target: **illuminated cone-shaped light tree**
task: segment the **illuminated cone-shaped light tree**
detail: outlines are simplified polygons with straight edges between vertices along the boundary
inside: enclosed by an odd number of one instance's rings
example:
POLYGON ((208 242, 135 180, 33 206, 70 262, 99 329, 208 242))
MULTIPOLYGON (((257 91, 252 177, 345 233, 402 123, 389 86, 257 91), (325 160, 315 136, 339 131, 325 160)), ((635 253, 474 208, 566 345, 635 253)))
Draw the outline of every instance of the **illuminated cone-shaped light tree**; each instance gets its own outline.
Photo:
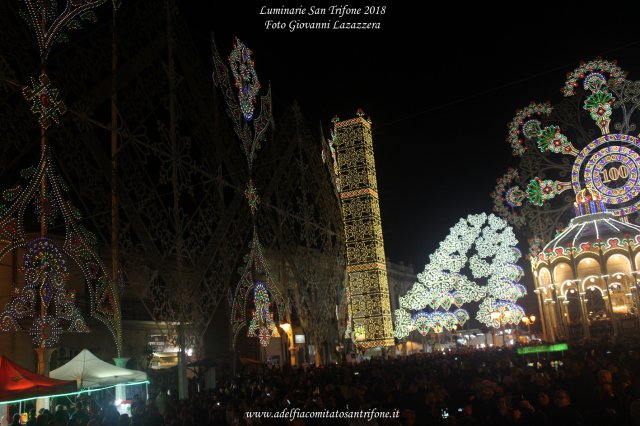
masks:
POLYGON ((400 338, 407 337, 411 331, 416 330, 424 336, 432 330, 437 333, 463 325, 469 318, 468 312, 462 307, 472 302, 481 302, 476 319, 488 326, 497 327, 490 313, 510 309, 510 314, 506 316, 516 322, 522 317, 523 311, 515 302, 526 294, 525 287, 518 283, 522 275, 522 269, 514 263, 522 256, 516 246, 517 242, 512 229, 505 221, 492 214, 488 216, 482 213, 459 220, 439 247, 429 258, 429 262, 418 276, 418 280, 405 296, 400 297, 400 308, 395 311, 395 337, 400 338))

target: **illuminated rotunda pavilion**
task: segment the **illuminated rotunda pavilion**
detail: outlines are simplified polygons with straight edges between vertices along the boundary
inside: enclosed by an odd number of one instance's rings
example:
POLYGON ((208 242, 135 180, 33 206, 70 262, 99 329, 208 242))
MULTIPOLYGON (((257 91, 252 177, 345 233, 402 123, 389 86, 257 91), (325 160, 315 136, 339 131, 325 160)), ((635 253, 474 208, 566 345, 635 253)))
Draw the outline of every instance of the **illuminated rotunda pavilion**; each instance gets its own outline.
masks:
POLYGON ((542 315, 542 327, 544 339, 548 341, 595 337, 607 334, 617 335, 638 327, 640 304, 637 283, 640 260, 640 226, 619 220, 611 213, 606 211, 605 204, 598 194, 583 190, 578 193, 574 204, 576 217, 572 219, 568 227, 547 244, 539 254, 532 259, 532 267, 540 311, 542 315))

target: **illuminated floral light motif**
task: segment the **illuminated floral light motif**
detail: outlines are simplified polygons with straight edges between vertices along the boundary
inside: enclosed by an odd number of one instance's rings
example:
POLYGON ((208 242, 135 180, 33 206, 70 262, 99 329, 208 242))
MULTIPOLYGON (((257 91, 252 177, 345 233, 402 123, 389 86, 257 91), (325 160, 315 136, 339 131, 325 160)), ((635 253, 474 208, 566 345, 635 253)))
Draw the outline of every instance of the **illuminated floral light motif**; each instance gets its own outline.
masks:
POLYGON ((86 21, 97 22, 97 17, 93 9, 103 4, 107 0, 66 0, 64 8, 58 8, 58 1, 22 0, 26 7, 26 12, 21 10, 21 15, 35 32, 41 59, 46 59, 52 45, 57 42, 63 42, 68 41, 68 37, 64 30, 77 30, 82 28, 82 21, 86 21))
POLYGON ((66 111, 66 106, 59 98, 59 91, 51 85, 48 76, 43 72, 37 81, 33 78, 31 78, 32 87, 24 87, 22 90, 23 97, 30 103, 31 112, 38 117, 38 120, 43 129, 47 129, 53 120, 57 124, 59 124, 60 118, 66 111))
POLYGON ((433 311, 435 312, 419 311, 413 315, 411 327, 416 330, 422 335, 425 336, 432 330, 436 333, 440 333, 444 330, 451 331, 463 326, 469 318, 468 312, 464 309, 458 309, 454 312, 444 311, 433 311))
POLYGON ((237 337, 245 325, 249 327, 248 335, 258 337, 262 346, 268 345, 271 337, 279 335, 275 325, 274 314, 269 311, 268 295, 270 294, 277 311, 279 323, 285 317, 286 306, 282 297, 270 274, 268 264, 265 260, 256 225, 256 216, 260 199, 252 180, 253 164, 272 118, 270 90, 262 97, 259 116, 254 119, 256 97, 261 86, 251 56, 251 51, 236 37, 233 50, 229 58, 229 63, 234 80, 234 85, 238 90, 238 96, 234 96, 228 68, 221 58, 212 39, 214 69, 213 76, 214 84, 221 87, 229 116, 232 120, 236 134, 240 140, 249 170, 249 178, 245 193, 251 212, 251 219, 253 223, 253 231, 249 254, 244 258, 245 264, 240 270, 241 278, 235 289, 231 311, 232 347, 235 347, 237 337), (255 309, 252 320, 247 325, 246 312, 249 300, 253 294, 255 309))
POLYGON ((44 238, 33 240, 27 244, 23 262, 25 274, 25 286, 21 289, 15 289, 11 302, 5 308, 0 325, 0 330, 7 332, 12 331, 22 331, 17 320, 28 318, 35 318, 29 331, 35 347, 53 347, 58 342, 62 329, 60 325, 60 320, 70 323, 67 331, 78 332, 89 332, 88 328, 75 304, 75 291, 67 292, 65 286, 68 276, 68 270, 63 254, 51 240, 44 238))
POLYGON ((270 302, 268 293, 264 283, 258 281, 254 288, 254 298, 255 308, 253 312, 253 316, 249 323, 247 337, 259 337, 260 344, 264 347, 268 346, 269 342, 272 337, 280 337, 277 327, 273 320, 273 313, 270 312, 270 302))
POLYGON ((552 125, 541 129, 535 133, 531 133, 531 137, 537 137, 537 143, 541 152, 548 151, 554 153, 561 153, 576 156, 578 152, 566 136, 561 133, 559 126, 552 125))
POLYGON ((539 178, 535 178, 530 181, 526 191, 528 200, 533 204, 539 206, 543 206, 544 202, 555 197, 566 190, 571 188, 571 184, 567 182, 563 182, 550 180, 543 180, 539 178))
POLYGON ((234 77, 235 82, 235 86, 238 90, 238 100, 243 116, 246 121, 252 121, 255 107, 256 97, 261 86, 258 79, 253 60, 251 58, 252 51, 249 49, 236 37, 234 43, 234 47, 229 59, 230 67, 234 77))
POLYGON ((260 345, 267 346, 271 337, 279 337, 273 312, 269 309, 274 305, 278 314, 277 321, 281 322, 287 309, 282 296, 275 284, 269 271, 268 265, 264 257, 262 247, 258 239, 257 232, 254 228, 253 239, 250 245, 250 252, 245 258, 245 265, 240 269, 241 279, 236 288, 232 302, 231 323, 233 336, 232 347, 235 347, 237 336, 245 326, 249 327, 248 336, 257 336, 260 340, 260 345), (250 297, 253 296, 255 307, 251 321, 247 322, 246 313, 250 297), (270 294, 272 302, 268 301, 270 294))
POLYGON ((526 150, 522 136, 530 138, 537 135, 536 128, 536 122, 538 130, 540 121, 536 119, 531 119, 534 115, 538 116, 551 114, 552 109, 549 102, 540 104, 532 102, 530 105, 521 110, 517 110, 514 118, 508 126, 508 141, 511 146, 514 156, 521 156, 526 150))
MULTIPOLYGON (((213 57, 213 80, 216 87, 220 87, 225 100, 228 114, 232 121, 234 129, 240 141, 251 174, 253 162, 257 157, 257 152, 260 148, 272 119, 272 109, 270 86, 265 95, 260 97, 260 114, 255 117, 255 98, 260 85, 256 74, 246 81, 255 85, 250 87, 245 96, 243 88, 236 97, 233 87, 240 89, 242 78, 240 67, 230 71, 238 74, 233 74, 235 82, 232 86, 230 72, 225 63, 221 58, 214 41, 212 39, 213 57), (251 111, 252 119, 247 121, 245 113, 251 111), (239 100, 244 99, 242 106, 239 100), (256 93, 252 94, 255 89, 256 93), (255 82, 251 79, 255 78, 255 82)), ((236 47, 238 59, 242 60, 241 49, 237 51, 239 45, 245 46, 236 38, 236 47)), ((252 69, 253 62, 249 61, 252 69)), ((249 74, 244 77, 249 78, 249 74)))
POLYGON ((526 193, 517 187, 513 187, 508 189, 505 195, 505 200, 509 206, 513 207, 517 207, 522 205, 523 200, 526 199, 526 193))
POLYGON ((612 105, 615 100, 610 93, 602 91, 597 91, 586 99, 583 108, 589 112, 591 117, 597 124, 603 134, 609 133, 609 127, 612 110, 612 105))
POLYGON ((426 336, 429 332, 432 327, 431 318, 431 314, 428 312, 419 312, 415 314, 413 319, 414 327, 421 335, 426 336))
POLYGON ((364 331, 363 338, 354 339, 357 346, 363 350, 375 347, 394 345, 393 331, 384 248, 373 146, 370 120, 364 119, 364 112, 360 110, 352 120, 340 121, 336 116, 332 120, 333 126, 332 143, 335 147, 338 167, 338 185, 345 230, 348 282, 351 299, 349 307, 355 331, 356 327, 362 327, 364 331))
POLYGON ((258 208, 260 202, 260 198, 254 185, 252 180, 250 180, 247 185, 245 192, 245 196, 249 204, 252 214, 255 214, 258 208))
POLYGON ((453 304, 458 306, 475 301, 481 301, 513 303, 525 295, 526 291, 518 281, 523 275, 522 268, 515 264, 521 256, 521 252, 516 248, 517 241, 511 227, 503 220, 494 215, 478 214, 462 219, 452 227, 449 234, 440 244, 438 248, 429 258, 429 262, 418 276, 418 280, 407 293, 399 298, 400 308, 395 311, 395 337, 404 338, 419 325, 415 320, 421 318, 423 331, 428 324, 435 330, 439 327, 447 328, 467 320, 469 315, 457 311, 452 314, 447 309, 453 304), (425 308, 434 309, 433 316, 429 317, 425 308), (468 276, 462 273, 470 270, 468 276), (420 313, 411 315, 415 310, 420 313))
POLYGON ((497 179, 495 190, 491 194, 493 202, 493 210, 502 217, 509 217, 514 226, 520 227, 525 225, 525 220, 522 214, 514 211, 514 208, 522 206, 524 199, 526 199, 526 194, 519 186, 514 183, 520 178, 517 169, 509 168, 503 176, 497 179))
MULTIPOLYGON (((30 317, 33 310, 40 311, 35 305, 37 300, 42 300, 51 312, 48 315, 70 324, 66 331, 87 332, 87 327, 75 305, 75 293, 63 291, 62 285, 66 271, 57 259, 56 250, 74 261, 81 271, 86 281, 91 315, 105 324, 113 335, 118 353, 122 347, 122 334, 119 299, 117 285, 110 280, 98 255, 92 246, 96 242, 95 236, 79 223, 81 216, 79 212, 64 195, 68 188, 54 168, 50 153, 46 148, 39 164, 23 171, 22 176, 29 179, 27 186, 18 186, 3 193, 3 201, 9 205, 2 205, 0 219, 0 234, 9 243, 0 249, 0 260, 19 247, 26 247, 25 268, 25 285, 20 289, 1 315, 0 331, 22 331, 15 319, 30 317), (49 206, 57 211, 51 213, 51 217, 60 217, 60 221, 53 224, 65 230, 64 241, 60 249, 49 239, 30 239, 24 225, 28 207, 37 203, 44 175, 46 178, 46 193, 51 202, 49 206), (55 271, 42 275, 39 264, 46 270, 51 265, 57 265, 55 271), (35 284, 42 276, 49 277, 45 281, 35 284)), ((30 330, 36 345, 53 345, 57 332, 53 322, 43 317, 36 327, 30 330), (46 338, 36 338, 39 332, 45 332, 46 338)))
POLYGON ((585 63, 581 63, 580 66, 570 73, 568 73, 564 88, 560 89, 566 97, 575 95, 575 88, 579 87, 579 82, 587 77, 591 75, 592 77, 585 79, 586 87, 591 90, 600 88, 604 82, 602 80, 597 84, 594 77, 600 78, 598 76, 604 77, 603 73, 607 73, 613 81, 618 82, 623 81, 627 74, 618 66, 616 61, 607 61, 599 58, 585 63), (593 75, 595 71, 597 74, 593 75))
MULTIPOLYGON (((569 74, 563 91, 566 96, 581 96, 581 100, 563 102, 553 109, 558 112, 545 117, 536 125, 531 125, 533 132, 522 132, 526 148, 540 141, 539 136, 544 122, 549 127, 557 127, 561 134, 579 143, 571 153, 575 158, 572 163, 556 158, 552 155, 534 155, 530 152, 523 156, 519 171, 522 178, 514 181, 512 187, 522 186, 523 180, 528 181, 543 172, 546 179, 571 175, 571 183, 575 192, 586 189, 601 196, 606 205, 606 209, 617 216, 635 215, 628 220, 637 221, 636 213, 640 207, 640 194, 637 179, 640 144, 634 134, 638 125, 636 113, 638 108, 637 82, 625 80, 626 73, 614 62, 598 59, 581 65, 569 74), (595 124, 602 136, 590 142, 584 141, 584 136, 590 134, 589 121, 595 124), (583 109, 589 112, 590 120, 583 120, 576 109, 581 102, 583 109), (611 122, 615 120, 615 133, 610 133, 611 122), (584 91, 575 89, 582 87, 584 91)), ((525 230, 530 238, 537 238, 548 241, 559 224, 570 219, 570 204, 562 205, 550 203, 551 198, 541 200, 548 206, 537 211, 527 206, 518 206, 516 212, 506 201, 505 194, 510 188, 499 194, 494 194, 495 211, 515 224, 512 219, 520 220, 522 215, 527 218, 525 230)), ((558 151, 546 150, 543 154, 554 154, 558 151)), ((512 145, 512 132, 506 140, 512 145)))
MULTIPOLYGON (((107 0, 66 0, 63 8, 59 8, 57 1, 23 0, 27 10, 20 10, 21 16, 35 32, 41 61, 44 64, 53 43, 69 41, 65 30, 77 30, 82 28, 82 21, 97 22, 97 17, 93 9, 107 0)), ((60 117, 66 112, 66 106, 59 98, 58 90, 52 87, 46 74, 42 72, 39 77, 39 81, 31 79, 32 87, 24 87, 22 91, 24 96, 30 104, 31 112, 37 116, 41 127, 46 130, 53 120, 58 125, 60 117)))

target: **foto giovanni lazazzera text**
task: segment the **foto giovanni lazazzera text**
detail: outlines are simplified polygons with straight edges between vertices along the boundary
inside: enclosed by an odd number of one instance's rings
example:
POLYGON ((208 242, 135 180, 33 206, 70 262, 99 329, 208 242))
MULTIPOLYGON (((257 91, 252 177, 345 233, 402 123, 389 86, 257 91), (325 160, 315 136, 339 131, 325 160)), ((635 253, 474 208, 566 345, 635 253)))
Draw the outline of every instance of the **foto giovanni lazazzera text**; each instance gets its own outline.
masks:
POLYGON ((387 13, 387 5, 358 6, 358 7, 346 5, 317 6, 281 7, 261 6, 259 14, 266 17, 264 24, 266 30, 286 30, 292 32, 299 30, 341 30, 364 29, 381 29, 381 23, 378 18, 387 13))

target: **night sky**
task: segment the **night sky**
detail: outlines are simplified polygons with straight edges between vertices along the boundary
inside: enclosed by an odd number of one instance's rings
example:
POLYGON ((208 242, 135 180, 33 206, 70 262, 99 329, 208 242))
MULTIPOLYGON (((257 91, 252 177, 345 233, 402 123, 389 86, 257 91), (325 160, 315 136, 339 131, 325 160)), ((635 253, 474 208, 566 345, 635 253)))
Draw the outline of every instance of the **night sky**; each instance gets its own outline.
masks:
POLYGON ((418 273, 453 224, 470 213, 491 212, 490 194, 497 180, 514 162, 506 139, 507 125, 516 110, 533 101, 559 102, 566 73, 577 67, 579 61, 596 58, 617 59, 632 79, 639 79, 640 36, 630 14, 620 10, 581 7, 551 8, 539 3, 517 9, 496 10, 498 3, 470 6, 457 2, 439 3, 436 11, 425 2, 375 1, 351 4, 386 6, 385 15, 342 18, 346 21, 380 21, 380 30, 265 30, 265 20, 325 21, 339 17, 283 16, 269 18, 259 14, 261 7, 343 5, 324 1, 254 1, 211 3, 209 12, 194 6, 181 6, 181 12, 191 24, 192 36, 203 49, 208 48, 209 31, 214 31, 218 47, 225 57, 230 51, 234 34, 253 50, 258 75, 263 84, 271 80, 276 119, 296 99, 312 129, 329 128, 333 114, 348 120, 360 106, 371 116, 386 253, 393 261, 411 262, 418 273))

